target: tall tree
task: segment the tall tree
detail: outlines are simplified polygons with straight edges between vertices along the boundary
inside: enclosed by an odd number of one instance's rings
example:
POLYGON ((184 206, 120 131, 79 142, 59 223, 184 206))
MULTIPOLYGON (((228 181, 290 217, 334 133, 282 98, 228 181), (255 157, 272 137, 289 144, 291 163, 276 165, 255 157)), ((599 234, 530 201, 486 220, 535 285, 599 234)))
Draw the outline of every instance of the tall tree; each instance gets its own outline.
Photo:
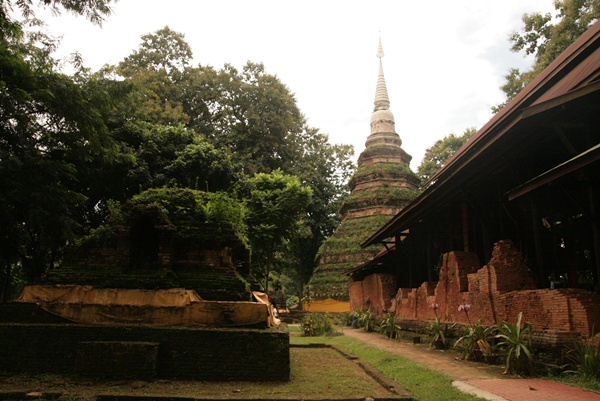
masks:
POLYGON ((443 167, 446 163, 476 132, 476 128, 467 128, 462 135, 457 135, 452 133, 434 143, 434 145, 427 149, 422 161, 417 170, 417 174, 421 180, 421 185, 423 185, 438 171, 443 167))
POLYGON ((83 15, 92 22, 99 25, 103 23, 105 17, 111 14, 110 4, 119 0, 41 0, 37 1, 35 6, 33 0, 3 0, 0 3, 0 31, 3 36, 11 33, 7 29, 14 33, 20 32, 21 23, 10 16, 14 8, 13 4, 17 6, 25 20, 30 19, 35 16, 36 7, 42 7, 50 9, 52 12, 60 14, 63 9, 77 15, 83 15))
POLYGON ((328 136, 319 132, 316 128, 305 127, 302 133, 296 137, 294 153, 298 155, 289 172, 298 177, 304 185, 309 186, 313 191, 312 202, 308 207, 304 219, 306 230, 305 235, 297 235, 290 245, 289 268, 285 269, 286 275, 295 281, 299 298, 303 293, 303 286, 310 278, 316 265, 316 255, 323 241, 330 237, 338 226, 341 220, 339 210, 343 196, 349 193, 348 183, 355 169, 355 165, 350 161, 355 149, 350 145, 333 145, 328 142, 328 136))
POLYGON ((281 251, 285 244, 290 242, 298 232, 307 208, 311 201, 312 191, 309 187, 303 186, 297 177, 284 174, 281 170, 276 170, 270 173, 259 173, 250 179, 250 195, 245 201, 248 212, 248 235, 252 250, 252 264, 264 278, 264 291, 268 291, 270 273, 274 266, 277 251, 281 251))
POLYGON ((539 13, 523 14, 522 19, 524 25, 523 32, 513 32, 509 39, 512 44, 511 50, 515 52, 524 51, 526 55, 533 55, 535 60, 532 68, 526 71, 521 71, 515 68, 511 69, 505 77, 506 82, 501 88, 506 96, 506 101, 491 108, 494 112, 498 112, 561 53, 592 25, 600 16, 600 0, 555 0, 554 5, 556 12, 554 16, 550 13, 543 14, 539 13))
MULTIPOLYGON (((86 197, 78 183, 78 172, 101 159, 110 159, 114 144, 101 116, 100 98, 79 82, 56 71, 56 62, 51 56, 56 42, 39 32, 27 33, 22 29, 24 22, 11 19, 9 12, 12 7, 12 1, 3 1, 0 6, 0 173, 2 190, 0 194, 0 237, 4 240, 0 263, 6 272, 16 265, 23 268, 29 282, 37 279, 53 264, 65 243, 74 236, 80 222, 75 212, 86 197)), ((110 1, 44 1, 40 3, 56 10, 63 9, 85 15, 96 23, 109 12, 108 5, 110 1)), ((32 16, 32 1, 18 1, 17 5, 25 16, 32 16)))
POLYGON ((248 62, 240 73, 231 65, 226 65, 219 77, 219 83, 223 89, 216 110, 220 118, 214 121, 215 131, 213 139, 217 146, 228 146, 244 166, 249 175, 261 172, 268 172, 281 168, 286 169, 295 157, 291 145, 294 138, 301 133, 305 121, 297 106, 293 94, 276 76, 265 73, 264 65, 248 62))
POLYGON ((119 65, 119 73, 125 77, 133 77, 142 70, 159 71, 164 71, 170 79, 175 80, 189 64, 193 56, 192 51, 183 34, 172 30, 167 25, 165 27, 152 33, 141 36, 142 42, 138 50, 134 51, 131 55, 127 56, 119 65))
MULTIPOLYGON (((248 63, 240 71, 228 65, 221 69, 191 64, 192 52, 183 35, 166 27, 143 37, 140 47, 116 66, 109 66, 94 74, 81 74, 80 83, 100 98, 111 104, 100 112, 118 146, 113 153, 114 163, 97 164, 77 173, 77 183, 87 198, 80 208, 89 227, 97 226, 106 216, 110 199, 123 201, 148 188, 170 186, 186 187, 212 191, 237 189, 240 197, 251 196, 246 180, 255 173, 267 173, 280 169, 285 174, 297 176, 302 184, 313 189, 314 200, 302 216, 303 229, 294 231, 277 250, 277 261, 284 261, 298 280, 306 279, 314 267, 314 256, 322 240, 331 234, 339 220, 336 201, 347 191, 345 185, 353 167, 350 161, 352 147, 328 144, 328 137, 307 126, 291 91, 274 75, 268 74, 262 64, 248 63)), ((257 248, 256 256, 263 252, 257 248)))

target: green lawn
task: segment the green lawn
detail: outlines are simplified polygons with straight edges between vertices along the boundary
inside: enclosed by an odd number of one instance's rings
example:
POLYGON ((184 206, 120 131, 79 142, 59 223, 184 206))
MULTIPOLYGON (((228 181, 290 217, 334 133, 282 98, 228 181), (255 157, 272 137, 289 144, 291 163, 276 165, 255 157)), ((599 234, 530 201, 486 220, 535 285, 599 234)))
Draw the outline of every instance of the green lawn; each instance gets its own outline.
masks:
POLYGON ((351 354, 356 356, 362 361, 369 363, 390 378, 401 384, 414 396, 415 400, 422 401, 471 401, 481 399, 464 393, 452 386, 452 379, 448 376, 431 370, 406 358, 365 344, 357 340, 343 336, 323 337, 313 337, 291 336, 290 340, 291 344, 299 344, 322 343, 336 345, 351 354))

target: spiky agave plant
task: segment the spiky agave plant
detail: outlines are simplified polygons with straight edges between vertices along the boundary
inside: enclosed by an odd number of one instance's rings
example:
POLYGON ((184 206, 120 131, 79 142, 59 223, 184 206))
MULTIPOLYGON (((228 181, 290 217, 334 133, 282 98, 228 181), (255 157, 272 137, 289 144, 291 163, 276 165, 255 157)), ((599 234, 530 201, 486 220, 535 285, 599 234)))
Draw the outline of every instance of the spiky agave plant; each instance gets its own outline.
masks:
POLYGON ((381 322, 380 326, 380 330, 382 334, 391 339, 397 338, 401 328, 397 321, 393 312, 388 312, 386 318, 381 322))
POLYGON ((506 364, 505 374, 511 372, 519 374, 533 375, 534 371, 534 360, 531 348, 531 339, 532 327, 531 322, 521 323, 523 312, 518 312, 516 324, 512 325, 507 322, 503 322, 498 325, 498 333, 495 337, 500 340, 497 345, 505 351, 505 366, 506 364))

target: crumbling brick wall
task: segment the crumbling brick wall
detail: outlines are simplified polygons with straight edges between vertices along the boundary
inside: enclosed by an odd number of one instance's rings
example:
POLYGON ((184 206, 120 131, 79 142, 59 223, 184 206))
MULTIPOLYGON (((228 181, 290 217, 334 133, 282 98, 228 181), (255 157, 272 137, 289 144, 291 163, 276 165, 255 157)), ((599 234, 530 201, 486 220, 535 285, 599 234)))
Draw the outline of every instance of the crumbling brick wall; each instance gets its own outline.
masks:
MULTIPOLYGON (((510 240, 496 242, 490 262, 480 269, 476 254, 465 252, 451 252, 444 255, 438 283, 425 282, 420 287, 411 289, 403 288, 397 289, 394 298, 396 316, 411 320, 427 321, 435 319, 435 314, 429 305, 438 304, 437 313, 441 319, 449 322, 467 324, 481 319, 484 324, 492 324, 504 321, 514 323, 519 312, 523 312, 523 319, 532 323, 535 329, 546 330, 545 337, 554 340, 555 336, 548 332, 575 332, 588 337, 596 327, 600 326, 600 295, 581 289, 536 289, 533 276, 527 267, 524 256, 510 240), (464 311, 459 311, 458 306, 465 303, 471 304, 468 317, 464 311)), ((368 283, 368 288, 377 288, 381 275, 370 275, 361 284, 368 283)), ((375 310, 383 309, 384 301, 378 300, 379 306, 375 310)), ((363 297, 373 293, 365 291, 363 297)), ((354 300, 358 304, 363 298, 354 300)), ((371 302, 378 299, 371 296, 371 302)))
POLYGON ((350 304, 350 308, 352 311, 359 310, 363 309, 366 297, 364 296, 363 289, 363 281, 354 281, 350 283, 349 292, 350 304))
POLYGON ((381 315, 392 308, 393 300, 396 290, 396 280, 394 276, 387 274, 375 274, 367 276, 364 280, 358 282, 353 282, 350 287, 350 302, 352 310, 371 308, 376 315, 381 315))

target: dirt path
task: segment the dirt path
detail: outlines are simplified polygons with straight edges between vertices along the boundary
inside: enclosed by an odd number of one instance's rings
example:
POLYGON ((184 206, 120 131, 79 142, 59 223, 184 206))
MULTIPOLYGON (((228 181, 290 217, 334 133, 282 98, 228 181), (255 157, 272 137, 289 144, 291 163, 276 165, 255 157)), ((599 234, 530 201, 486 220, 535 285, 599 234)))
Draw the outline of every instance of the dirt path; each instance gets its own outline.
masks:
POLYGON ((413 344, 405 341, 391 340, 378 333, 369 333, 362 329, 354 329, 345 327, 343 330, 344 335, 354 338, 389 352, 395 353, 408 358, 418 363, 445 374, 456 380, 464 381, 486 379, 501 379, 506 377, 501 374, 504 370, 503 366, 475 362, 456 359, 461 355, 453 351, 446 351, 433 349, 429 348, 428 344, 413 344))

